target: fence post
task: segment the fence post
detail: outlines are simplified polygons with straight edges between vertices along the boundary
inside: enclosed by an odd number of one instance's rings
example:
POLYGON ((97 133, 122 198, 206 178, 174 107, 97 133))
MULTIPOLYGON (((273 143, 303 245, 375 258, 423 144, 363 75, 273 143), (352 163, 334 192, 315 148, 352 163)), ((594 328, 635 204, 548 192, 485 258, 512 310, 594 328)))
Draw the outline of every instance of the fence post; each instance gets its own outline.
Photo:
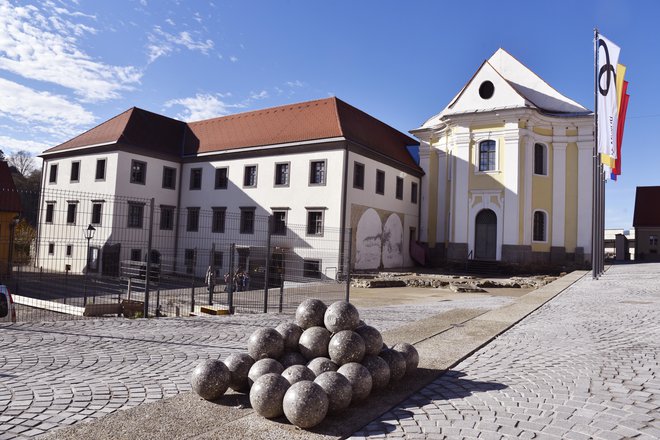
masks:
POLYGON ((146 271, 145 280, 144 303, 144 313, 143 311, 144 318, 148 318, 150 285, 151 264, 152 244, 153 234, 154 212, 154 198, 151 198, 149 204, 150 204, 149 211, 149 222, 148 239, 147 248, 146 271))
POLYGON ((279 313, 282 313, 283 308, 283 304, 284 284, 284 278, 282 275, 281 280, 279 294, 279 300, 278 309, 279 313))
POLYGON ((206 280, 208 284, 209 302, 209 306, 213 305, 213 297, 215 285, 215 243, 212 243, 210 254, 209 263, 210 261, 209 270, 210 272, 207 273, 208 279, 206 280))
POLYGON ((227 288, 228 296, 228 303, 229 313, 232 314, 234 313, 233 299, 234 277, 234 271, 233 269, 234 265, 234 261, 235 243, 230 244, 229 267, 229 271, 228 290, 227 288))
POLYGON ((346 284, 345 289, 345 301, 350 303, 350 284, 351 266, 352 244, 352 230, 348 228, 348 253, 345 259, 345 274, 346 272, 345 281, 346 284))
POLYGON ((194 269, 191 278, 192 282, 191 291, 191 307, 190 312, 193 313, 194 313, 195 309, 195 288, 194 273, 194 269))
POLYGON ((271 256, 271 237, 274 217, 270 214, 267 221, 267 236, 266 253, 265 274, 264 297, 263 312, 266 313, 268 312, 268 305, 269 283, 270 272, 271 256))

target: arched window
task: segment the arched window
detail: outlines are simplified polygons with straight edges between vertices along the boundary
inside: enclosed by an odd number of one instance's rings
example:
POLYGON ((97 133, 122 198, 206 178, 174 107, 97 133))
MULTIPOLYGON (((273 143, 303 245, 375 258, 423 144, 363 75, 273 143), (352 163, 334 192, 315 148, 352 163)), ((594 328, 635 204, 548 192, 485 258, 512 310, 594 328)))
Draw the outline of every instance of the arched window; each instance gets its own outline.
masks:
POLYGON ((492 171, 497 169, 496 164, 496 144, 494 140, 486 140, 479 143, 479 171, 492 171))
POLYGON ((533 218, 533 241, 544 242, 546 241, 546 234, 547 224, 546 213, 542 211, 535 211, 533 218))
POLYGON ((541 175, 547 175, 547 149, 546 145, 540 143, 536 143, 534 147, 534 174, 541 175))

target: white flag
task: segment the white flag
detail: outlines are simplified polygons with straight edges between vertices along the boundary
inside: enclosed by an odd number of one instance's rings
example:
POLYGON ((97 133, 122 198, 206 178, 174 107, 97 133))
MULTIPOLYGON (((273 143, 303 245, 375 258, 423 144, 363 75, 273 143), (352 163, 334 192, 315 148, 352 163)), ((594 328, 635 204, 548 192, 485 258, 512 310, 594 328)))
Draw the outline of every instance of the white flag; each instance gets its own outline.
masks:
POLYGON ((617 154, 617 136, 618 112, 616 82, 616 69, 618 62, 620 52, 620 48, 602 36, 598 34, 597 49, 598 53, 597 92, 598 132, 598 152, 609 156, 615 159, 617 154))

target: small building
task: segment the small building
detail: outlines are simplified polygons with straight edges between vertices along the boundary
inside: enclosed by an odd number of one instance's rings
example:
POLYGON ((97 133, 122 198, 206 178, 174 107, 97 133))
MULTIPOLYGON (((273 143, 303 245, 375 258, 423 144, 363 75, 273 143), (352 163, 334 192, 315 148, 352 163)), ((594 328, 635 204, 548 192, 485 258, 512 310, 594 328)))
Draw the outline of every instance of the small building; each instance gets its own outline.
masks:
POLYGON ((635 260, 648 261, 660 261, 659 245, 660 229, 660 186, 647 186, 645 187, 637 187, 636 192, 633 225, 635 229, 635 260))
POLYGON ((19 216, 22 210, 20 198, 13 181, 7 162, 0 160, 0 281, 11 275, 11 260, 13 251, 14 231, 19 216))

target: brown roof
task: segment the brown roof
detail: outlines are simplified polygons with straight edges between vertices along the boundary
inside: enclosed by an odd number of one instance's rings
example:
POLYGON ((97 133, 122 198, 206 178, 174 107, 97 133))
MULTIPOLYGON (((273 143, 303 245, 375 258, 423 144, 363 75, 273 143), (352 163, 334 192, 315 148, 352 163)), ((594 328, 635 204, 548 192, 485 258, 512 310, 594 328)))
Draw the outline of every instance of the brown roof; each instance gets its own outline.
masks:
POLYGON ((121 143, 173 155, 180 156, 184 131, 186 130, 186 123, 135 107, 133 107, 72 139, 45 151, 44 154, 103 144, 121 143))
POLYGON ((0 161, 0 211, 13 212, 18 213, 22 211, 22 207, 19 194, 16 189, 7 162, 3 161, 0 161))
POLYGON ((64 143, 45 151, 45 154, 105 143, 121 143, 178 155, 184 154, 189 155, 253 147, 302 142, 341 137, 348 139, 415 169, 421 171, 405 147, 418 145, 418 142, 386 124, 337 98, 333 97, 324 99, 242 113, 190 123, 186 123, 140 109, 135 107, 64 143))
POLYGON ((648 186, 646 187, 636 187, 636 193, 633 226, 636 227, 660 227, 660 186, 648 186))

